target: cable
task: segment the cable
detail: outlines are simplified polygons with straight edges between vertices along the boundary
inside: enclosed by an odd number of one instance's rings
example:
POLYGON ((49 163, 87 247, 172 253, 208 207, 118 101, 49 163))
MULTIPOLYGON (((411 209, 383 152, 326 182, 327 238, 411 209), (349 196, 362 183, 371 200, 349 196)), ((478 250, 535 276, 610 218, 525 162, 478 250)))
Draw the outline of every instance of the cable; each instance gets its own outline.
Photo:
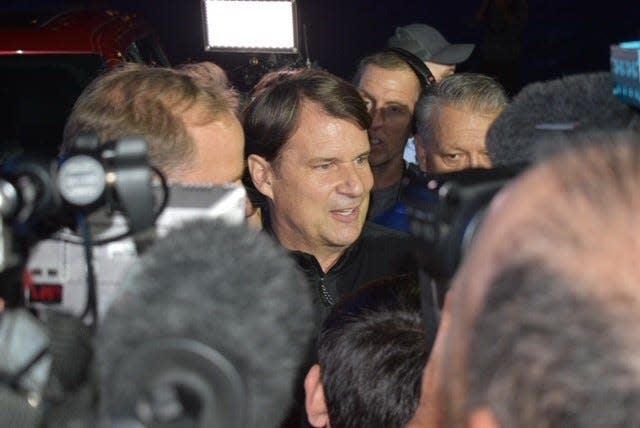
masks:
POLYGON ((84 238, 83 246, 87 271, 87 276, 86 280, 87 286, 87 298, 85 307, 80 317, 81 319, 85 319, 89 315, 91 315, 89 326, 93 332, 97 325, 97 298, 95 273, 93 263, 93 246, 91 240, 91 233, 89 224, 85 215, 79 215, 79 226, 84 238))

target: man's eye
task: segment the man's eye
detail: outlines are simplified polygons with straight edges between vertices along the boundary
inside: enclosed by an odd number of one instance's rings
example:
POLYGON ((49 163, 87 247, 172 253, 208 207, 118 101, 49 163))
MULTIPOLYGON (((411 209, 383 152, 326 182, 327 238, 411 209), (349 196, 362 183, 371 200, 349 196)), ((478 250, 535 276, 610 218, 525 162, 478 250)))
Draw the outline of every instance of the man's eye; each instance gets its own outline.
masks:
POLYGON ((405 107, 401 106, 389 106, 385 108, 385 113, 395 115, 399 115, 403 114, 408 111, 405 107))
POLYGON ((357 158, 356 160, 356 164, 360 166, 364 166, 368 164, 368 155, 366 156, 362 156, 357 158))
POLYGON ((445 162, 452 163, 458 162, 462 159, 462 155, 459 153, 447 153, 442 155, 442 157, 445 162))
POLYGON ((323 163, 315 166, 314 168, 321 171, 325 171, 330 169, 332 165, 331 163, 323 163))

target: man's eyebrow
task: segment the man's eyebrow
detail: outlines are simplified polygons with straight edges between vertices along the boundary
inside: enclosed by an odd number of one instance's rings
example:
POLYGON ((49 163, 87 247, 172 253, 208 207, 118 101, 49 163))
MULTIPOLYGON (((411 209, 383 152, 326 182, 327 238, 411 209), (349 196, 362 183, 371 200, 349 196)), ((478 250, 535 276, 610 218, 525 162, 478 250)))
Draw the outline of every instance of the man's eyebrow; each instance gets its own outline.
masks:
POLYGON ((354 159, 357 159, 365 156, 369 156, 371 152, 371 150, 366 150, 368 151, 365 151, 356 156, 354 159))
MULTIPOLYGON (((407 103, 400 101, 392 100, 388 100, 390 101, 386 101, 382 104, 385 106, 389 106, 396 105, 405 109, 410 110, 409 106, 407 103)), ((373 100, 374 98, 373 96, 364 90, 363 89, 359 89, 359 93, 360 92, 362 97, 365 98, 373 100)))
MULTIPOLYGON (((312 163, 334 162, 341 162, 343 161, 339 158, 335 157, 316 157, 309 159, 309 163, 314 164, 312 163)), ((370 150, 367 150, 355 156, 353 159, 357 159, 365 156, 369 156, 371 152, 370 150)))
POLYGON ((310 158, 308 162, 311 163, 326 162, 330 162, 339 161, 339 159, 335 157, 313 157, 315 158, 310 158))

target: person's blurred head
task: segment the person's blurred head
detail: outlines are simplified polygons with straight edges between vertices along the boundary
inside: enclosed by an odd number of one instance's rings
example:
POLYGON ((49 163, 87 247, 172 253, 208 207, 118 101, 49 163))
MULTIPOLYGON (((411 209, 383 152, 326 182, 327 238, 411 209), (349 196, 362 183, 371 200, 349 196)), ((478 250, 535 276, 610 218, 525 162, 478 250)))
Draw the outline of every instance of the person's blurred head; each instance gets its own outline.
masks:
POLYGON ((85 133, 95 133, 102 143, 126 137, 139 136, 147 142, 150 162, 159 168, 171 181, 186 184, 218 184, 239 182, 243 167, 243 157, 244 137, 241 125, 236 116, 238 101, 236 92, 214 79, 207 83, 201 78, 193 77, 191 72, 133 64, 128 64, 96 78, 83 92, 75 104, 64 130, 63 152, 69 149, 78 136, 85 133))
POLYGON ((433 85, 419 101, 416 108, 417 133, 416 138, 416 148, 420 169, 428 173, 440 173, 456 171, 468 168, 487 168, 491 166, 486 146, 486 134, 491 124, 508 104, 508 99, 501 85, 490 77, 473 73, 459 73, 433 85))
POLYGON ((429 354, 420 309, 420 292, 417 283, 409 276, 401 276, 375 282, 342 299, 334 308, 324 324, 317 341, 318 363, 311 368, 305 380, 306 406, 309 421, 312 426, 337 428, 356 427, 404 427, 416 409, 420 394, 420 376, 429 354))
POLYGON ((404 59, 392 51, 380 51, 367 56, 361 60, 354 78, 354 83, 360 92, 365 101, 372 120, 369 130, 371 145, 371 154, 370 161, 375 173, 376 169, 391 166, 397 167, 400 171, 404 168, 403 157, 404 150, 407 140, 414 132, 414 109, 421 92, 421 84, 417 75, 404 59))
MULTIPOLYGON (((640 147, 637 133, 600 133, 572 134, 572 147, 532 168, 495 197, 469 252, 454 279, 448 300, 448 321, 439 334, 433 354, 441 356, 431 361, 425 371, 423 389, 432 392, 430 398, 443 404, 445 426, 456 427, 533 426, 620 427, 633 425, 637 421, 640 398, 640 373, 635 362, 640 346, 640 338, 633 327, 640 319, 640 296, 638 263, 640 244, 637 212, 640 208, 637 186, 640 175, 640 147)), ((410 427, 436 426, 437 412, 422 405, 410 427)))
POLYGON ((94 373, 100 393, 99 414, 103 427, 138 425, 151 426, 271 427, 278 428, 293 405, 295 385, 312 339, 312 291, 290 257, 267 236, 240 226, 230 226, 221 221, 199 220, 176 229, 149 249, 124 279, 119 293, 97 332, 94 373))
POLYGON ((221 95, 225 97, 228 103, 228 108, 239 115, 241 107, 241 96, 231 83, 225 70, 215 63, 208 61, 178 64, 175 68, 177 72, 182 73, 192 78, 199 85, 208 87, 211 86, 214 92, 219 91, 221 95))
POLYGON ((368 160, 370 149, 367 131, 370 121, 364 102, 355 88, 347 82, 325 71, 313 69, 301 69, 275 81, 256 94, 244 112, 244 127, 247 138, 246 155, 253 186, 265 200, 269 225, 282 245, 291 250, 303 251, 316 256, 325 272, 360 235, 366 216, 373 179, 368 160))

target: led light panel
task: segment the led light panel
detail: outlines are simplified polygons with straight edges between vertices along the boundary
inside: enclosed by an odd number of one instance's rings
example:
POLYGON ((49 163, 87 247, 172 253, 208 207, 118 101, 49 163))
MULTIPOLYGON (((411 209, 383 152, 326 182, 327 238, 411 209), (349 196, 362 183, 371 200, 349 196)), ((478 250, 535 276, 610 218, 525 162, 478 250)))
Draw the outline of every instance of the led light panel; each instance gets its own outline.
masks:
POLYGON ((219 0, 203 0, 204 27, 205 39, 205 49, 211 51, 270 52, 298 52, 297 41, 295 1, 219 0))

